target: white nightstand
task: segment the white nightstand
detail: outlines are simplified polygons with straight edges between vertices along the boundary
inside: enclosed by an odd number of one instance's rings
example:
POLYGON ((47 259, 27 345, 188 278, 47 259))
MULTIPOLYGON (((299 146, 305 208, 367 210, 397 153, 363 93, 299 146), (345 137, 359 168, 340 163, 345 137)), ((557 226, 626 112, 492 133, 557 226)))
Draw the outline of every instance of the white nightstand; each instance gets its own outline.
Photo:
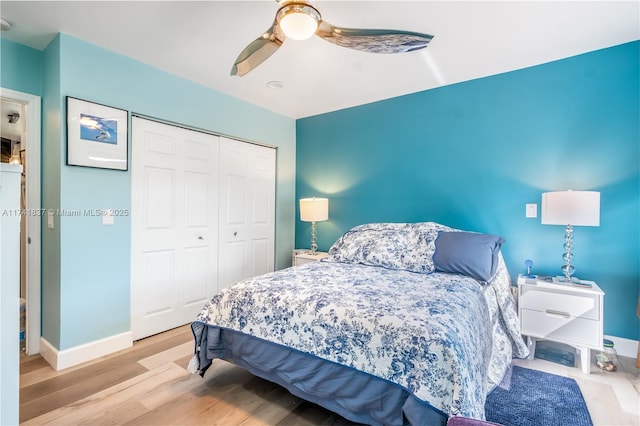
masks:
POLYGON ((518 276, 518 307, 520 322, 520 331, 522 335, 526 336, 531 353, 530 358, 534 358, 536 340, 546 340, 563 343, 571 346, 580 350, 582 371, 586 373, 590 372, 590 349, 602 350, 603 337, 603 301, 604 293, 594 281, 587 281, 592 287, 575 286, 570 283, 542 281, 536 278, 527 278, 523 276, 518 276))
POLYGON ((292 266, 299 266, 308 263, 318 261, 326 257, 327 257, 328 253, 324 252, 318 252, 314 255, 310 254, 310 251, 306 249, 297 249, 292 251, 292 266))

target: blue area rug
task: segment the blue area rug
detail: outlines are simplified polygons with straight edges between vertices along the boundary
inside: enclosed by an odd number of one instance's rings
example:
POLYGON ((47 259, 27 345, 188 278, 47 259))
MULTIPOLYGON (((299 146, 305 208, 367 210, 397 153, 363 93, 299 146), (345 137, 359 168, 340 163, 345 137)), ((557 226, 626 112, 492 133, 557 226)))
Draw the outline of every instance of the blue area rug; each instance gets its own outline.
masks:
POLYGON ((529 369, 513 366, 511 373, 506 375, 502 383, 488 395, 485 407, 487 420, 509 426, 549 426, 553 425, 582 426, 593 426, 592 421, 585 402, 578 385, 573 379, 529 369))

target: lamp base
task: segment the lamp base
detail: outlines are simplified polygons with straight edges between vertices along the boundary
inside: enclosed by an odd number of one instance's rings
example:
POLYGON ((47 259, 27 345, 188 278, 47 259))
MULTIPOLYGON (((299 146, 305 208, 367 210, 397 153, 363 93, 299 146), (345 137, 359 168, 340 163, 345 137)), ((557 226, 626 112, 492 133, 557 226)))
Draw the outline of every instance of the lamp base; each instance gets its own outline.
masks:
POLYGON ((316 255, 317 250, 318 246, 317 243, 317 239, 316 222, 312 220, 311 231, 311 249, 309 253, 309 254, 316 255))
POLYGON ((581 283, 581 280, 575 277, 571 277, 567 278, 566 276, 556 276, 555 279, 556 282, 565 283, 581 283))

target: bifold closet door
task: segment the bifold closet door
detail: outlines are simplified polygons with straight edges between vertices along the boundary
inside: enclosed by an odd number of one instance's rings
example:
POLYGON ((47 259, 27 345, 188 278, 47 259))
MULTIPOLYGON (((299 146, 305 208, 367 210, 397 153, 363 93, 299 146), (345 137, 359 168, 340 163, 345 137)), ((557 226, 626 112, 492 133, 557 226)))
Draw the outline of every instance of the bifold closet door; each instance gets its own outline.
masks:
POLYGON ((154 334, 191 322, 209 298, 217 292, 218 264, 218 215, 219 137, 136 117, 132 117, 132 146, 131 289, 131 325, 134 340, 154 334))
POLYGON ((274 271, 275 192, 276 149, 242 142, 220 137, 220 201, 219 232, 220 236, 219 255, 219 290, 239 280, 269 272, 274 271))

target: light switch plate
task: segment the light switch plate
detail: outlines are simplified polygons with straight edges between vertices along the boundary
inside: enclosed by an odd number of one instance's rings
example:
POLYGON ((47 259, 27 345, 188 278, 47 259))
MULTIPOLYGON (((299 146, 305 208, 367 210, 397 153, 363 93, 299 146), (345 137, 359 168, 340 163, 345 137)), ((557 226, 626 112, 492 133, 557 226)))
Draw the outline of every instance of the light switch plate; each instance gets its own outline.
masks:
POLYGON ((106 209, 102 211, 102 215, 101 218, 102 225, 113 225, 114 223, 114 218, 113 211, 110 209, 106 209))
POLYGON ((536 218, 537 216, 537 204, 535 203, 531 203, 533 204, 526 204, 526 218, 536 218))

